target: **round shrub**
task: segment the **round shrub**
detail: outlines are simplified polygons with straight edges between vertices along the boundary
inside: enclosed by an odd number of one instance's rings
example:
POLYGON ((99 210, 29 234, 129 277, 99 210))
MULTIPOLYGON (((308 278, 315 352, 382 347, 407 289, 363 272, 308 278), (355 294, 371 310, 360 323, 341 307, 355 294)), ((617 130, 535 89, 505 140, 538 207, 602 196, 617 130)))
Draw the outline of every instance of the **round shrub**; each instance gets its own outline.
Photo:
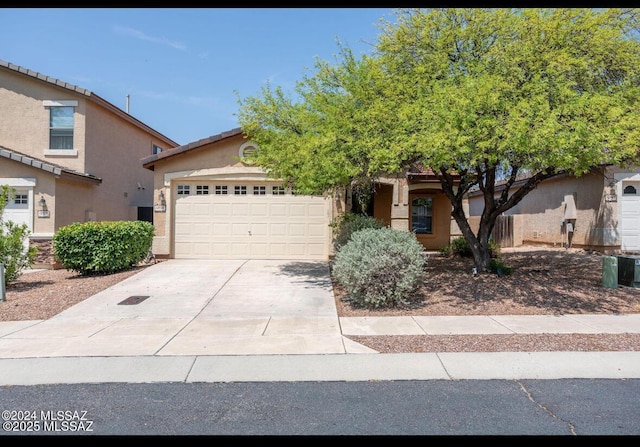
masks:
POLYGON ((75 271, 85 274, 97 274, 112 273, 130 268, 145 259, 151 247, 154 233, 154 228, 152 224, 142 221, 104 221, 98 222, 75 223, 61 228, 54 234, 53 245, 55 257, 66 269, 75 271))
POLYGON ((338 283, 345 288, 348 295, 347 300, 364 307, 389 307, 408 303, 410 294, 416 291, 421 282, 425 264, 424 249, 413 233, 386 228, 366 229, 353 233, 349 242, 345 244, 335 257, 333 265, 333 274, 338 283))
POLYGON ((332 225, 334 229, 334 247, 337 252, 350 240, 353 233, 367 228, 378 229, 386 227, 383 222, 372 217, 360 214, 348 213, 344 213, 338 217, 336 221, 332 225))

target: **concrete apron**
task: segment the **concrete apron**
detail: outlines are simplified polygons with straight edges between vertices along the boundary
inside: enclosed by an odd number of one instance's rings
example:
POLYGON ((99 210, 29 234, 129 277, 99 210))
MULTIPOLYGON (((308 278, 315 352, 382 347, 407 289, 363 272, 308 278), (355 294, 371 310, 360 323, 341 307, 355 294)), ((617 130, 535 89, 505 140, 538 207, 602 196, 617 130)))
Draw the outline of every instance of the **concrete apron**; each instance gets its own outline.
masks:
POLYGON ((369 349, 342 338, 327 262, 316 261, 230 260, 168 260, 149 267, 137 274, 89 298, 47 320, 3 324, 0 336, 0 358, 139 356, 315 354, 343 354, 347 352, 369 352, 369 349))

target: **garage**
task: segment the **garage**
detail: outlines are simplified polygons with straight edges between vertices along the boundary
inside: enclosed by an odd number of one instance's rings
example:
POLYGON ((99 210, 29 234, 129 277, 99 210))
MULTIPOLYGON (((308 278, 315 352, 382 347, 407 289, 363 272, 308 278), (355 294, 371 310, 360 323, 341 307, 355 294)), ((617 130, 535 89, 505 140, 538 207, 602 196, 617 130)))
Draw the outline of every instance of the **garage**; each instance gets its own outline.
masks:
POLYGON ((172 186, 175 213, 174 236, 174 258, 205 259, 326 259, 328 255, 328 239, 330 235, 330 201, 323 197, 296 195, 274 182, 262 181, 188 181, 177 179, 172 186))
POLYGON ((154 172, 154 197, 153 216, 154 234, 152 250, 157 257, 188 259, 257 259, 328 260, 333 253, 331 221, 346 207, 346 196, 312 196, 299 194, 290 188, 284 188, 282 180, 274 177, 247 159, 249 154, 259 149, 256 143, 249 140, 239 127, 168 150, 151 154, 142 160, 144 167, 154 172))

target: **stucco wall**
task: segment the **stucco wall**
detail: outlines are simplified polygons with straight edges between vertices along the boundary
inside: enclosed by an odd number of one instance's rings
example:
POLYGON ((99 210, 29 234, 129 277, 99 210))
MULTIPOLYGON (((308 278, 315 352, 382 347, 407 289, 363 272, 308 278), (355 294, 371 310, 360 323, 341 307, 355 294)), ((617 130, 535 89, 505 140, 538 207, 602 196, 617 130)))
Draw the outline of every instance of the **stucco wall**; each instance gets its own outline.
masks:
POLYGON ((46 200, 49 210, 53 209, 54 204, 55 186, 55 180, 53 176, 35 168, 17 162, 7 161, 0 164, 0 185, 5 183, 2 178, 30 178, 35 179, 36 183, 33 189, 33 194, 31 207, 34 212, 32 234, 38 235, 39 234, 51 235, 54 231, 54 223, 52 218, 41 218, 36 215, 39 208, 38 202, 42 196, 46 200))
POLYGON ((167 145, 154 139, 150 134, 90 102, 87 106, 87 147, 91 149, 86 156, 86 172, 101 178, 103 183, 94 190, 94 197, 93 201, 98 220, 131 220, 131 207, 153 207, 153 172, 142 166, 142 158, 150 155, 154 143, 166 149, 167 145))
POLYGON ((6 69, 0 68, 0 139, 0 145, 13 150, 53 163, 62 165, 78 171, 83 172, 84 166, 85 142, 84 138, 86 107, 86 97, 64 88, 58 87, 6 69), (45 150, 49 150, 49 134, 50 112, 43 104, 43 100, 77 100, 79 105, 75 107, 74 120, 74 147, 77 151, 77 155, 64 157, 45 155, 45 150))
MULTIPOLYGON (((565 176, 549 179, 543 182, 512 209, 508 210, 505 215, 522 215, 522 241, 526 244, 536 244, 562 247, 569 243, 575 247, 588 247, 608 251, 615 248, 620 242, 617 236, 617 204, 610 199, 611 169, 599 169, 579 177, 565 176), (576 207, 576 220, 571 222, 574 226, 573 235, 566 231, 565 212, 566 207, 565 198, 569 195, 573 195, 576 207)), ((480 216, 483 205, 482 195, 469 197, 471 216, 480 216)))

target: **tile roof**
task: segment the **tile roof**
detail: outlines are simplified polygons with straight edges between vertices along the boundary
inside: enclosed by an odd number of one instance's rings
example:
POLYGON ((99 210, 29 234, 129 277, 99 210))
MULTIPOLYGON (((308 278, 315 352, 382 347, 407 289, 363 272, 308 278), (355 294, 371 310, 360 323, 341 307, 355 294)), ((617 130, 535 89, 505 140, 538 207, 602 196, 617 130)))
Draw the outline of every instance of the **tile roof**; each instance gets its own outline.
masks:
POLYGON ((239 135, 243 134, 242 129, 240 128, 234 128, 234 129, 214 135, 180 146, 155 154, 146 157, 142 159, 142 163, 145 168, 152 169, 154 164, 158 161, 172 157, 199 148, 208 144, 216 142, 239 135))
POLYGON ((116 106, 87 89, 82 88, 77 86, 26 68, 0 59, 0 66, 13 71, 53 85, 80 94, 97 103, 103 107, 135 125, 137 127, 141 128, 147 132, 154 134, 156 137, 173 146, 178 146, 178 143, 157 131, 116 106))
POLYGON ((76 171, 48 162, 38 159, 4 147, 0 146, 0 156, 44 171, 52 174, 58 176, 70 178, 76 180, 86 181, 97 184, 101 183, 102 179, 91 174, 76 171))

